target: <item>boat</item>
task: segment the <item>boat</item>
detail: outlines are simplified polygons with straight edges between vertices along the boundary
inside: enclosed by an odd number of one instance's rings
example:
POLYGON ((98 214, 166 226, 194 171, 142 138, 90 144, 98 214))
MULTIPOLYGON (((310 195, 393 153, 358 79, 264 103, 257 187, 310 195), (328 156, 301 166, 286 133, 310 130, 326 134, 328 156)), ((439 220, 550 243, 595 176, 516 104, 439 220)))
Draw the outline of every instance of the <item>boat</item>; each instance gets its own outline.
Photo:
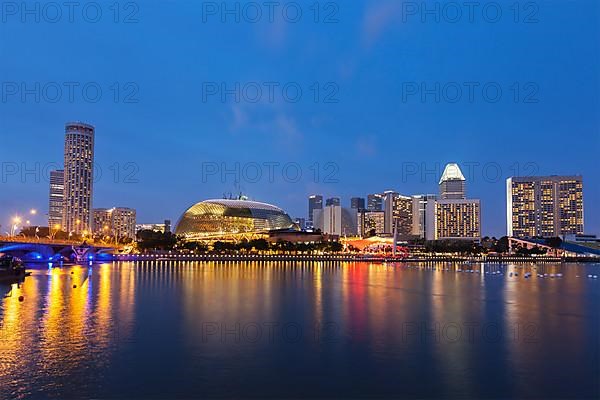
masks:
POLYGON ((19 258, 8 255, 0 254, 0 282, 16 282, 22 279, 27 275, 26 270, 22 262, 19 258))

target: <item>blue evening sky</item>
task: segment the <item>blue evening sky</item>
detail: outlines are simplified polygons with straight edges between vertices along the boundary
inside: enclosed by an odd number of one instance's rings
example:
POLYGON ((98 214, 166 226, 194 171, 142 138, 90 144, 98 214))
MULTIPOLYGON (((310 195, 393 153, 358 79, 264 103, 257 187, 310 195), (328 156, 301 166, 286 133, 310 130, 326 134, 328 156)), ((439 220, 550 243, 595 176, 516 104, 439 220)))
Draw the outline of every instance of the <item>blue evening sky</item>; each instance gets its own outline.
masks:
MULTIPOLYGON (((234 14, 223 14, 222 2, 181 1, 118 2, 118 16, 112 2, 80 2, 70 21, 69 8, 62 8, 60 17, 43 3, 27 2, 33 14, 3 6, 0 22, 0 73, 2 84, 0 111, 0 223, 6 232, 10 217, 34 207, 47 213, 48 185, 45 169, 62 161, 64 122, 78 120, 96 125, 96 162, 99 170, 94 197, 94 207, 126 206, 138 209, 138 222, 176 221, 185 208, 198 201, 241 190, 251 198, 279 205, 295 217, 307 215, 307 195, 314 193, 341 197, 347 206, 350 197, 392 189, 407 195, 437 192, 437 183, 445 162, 458 162, 467 176, 468 196, 482 199, 484 236, 505 234, 505 178, 517 174, 580 174, 584 175, 586 232, 600 233, 600 196, 598 170, 600 126, 600 4, 597 0, 561 1, 481 2, 472 14, 458 2, 427 2, 432 13, 422 9, 424 3, 391 0, 319 2, 317 17, 314 1, 278 2, 271 20, 266 3, 226 2, 228 9, 240 8, 239 23, 234 14), (235 170, 239 165, 240 181, 236 186, 236 174, 207 175, 211 168, 235 170), (235 92, 236 83, 246 90, 236 99, 232 93, 221 98, 221 85, 235 92), (272 101, 265 82, 276 82, 272 101), (70 100, 68 82, 78 83, 70 100), (95 89, 102 89, 102 97, 94 103, 95 89), (264 15, 253 23, 258 5, 264 15), (97 23, 92 23, 98 8, 103 12, 97 23), (255 84, 263 86, 262 96, 257 95, 255 84), (294 23, 298 6, 303 15, 294 23), (293 102, 298 87, 303 95, 293 102), (262 177, 257 177, 257 164, 261 166, 262 177), (494 102, 499 87, 503 96, 494 102), (472 100, 467 85, 474 87, 472 100), (288 98, 281 94, 287 84, 288 98)), ((42 214, 32 222, 44 225, 42 214)))

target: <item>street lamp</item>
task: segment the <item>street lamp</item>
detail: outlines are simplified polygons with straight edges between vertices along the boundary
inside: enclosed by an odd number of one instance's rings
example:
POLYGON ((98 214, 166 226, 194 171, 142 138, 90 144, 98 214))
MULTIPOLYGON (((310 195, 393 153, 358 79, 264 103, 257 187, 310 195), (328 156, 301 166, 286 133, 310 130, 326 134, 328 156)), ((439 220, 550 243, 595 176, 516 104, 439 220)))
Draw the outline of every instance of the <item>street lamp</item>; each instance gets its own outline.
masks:
POLYGON ((18 228, 18 226, 21 222, 21 218, 19 216, 15 216, 13 219, 13 223, 11 227, 11 236, 16 236, 16 232, 18 228))
POLYGON ((56 224, 52 227, 54 228, 54 232, 51 232, 51 239, 53 240, 58 232, 60 231, 61 227, 61 225, 60 224, 56 224))

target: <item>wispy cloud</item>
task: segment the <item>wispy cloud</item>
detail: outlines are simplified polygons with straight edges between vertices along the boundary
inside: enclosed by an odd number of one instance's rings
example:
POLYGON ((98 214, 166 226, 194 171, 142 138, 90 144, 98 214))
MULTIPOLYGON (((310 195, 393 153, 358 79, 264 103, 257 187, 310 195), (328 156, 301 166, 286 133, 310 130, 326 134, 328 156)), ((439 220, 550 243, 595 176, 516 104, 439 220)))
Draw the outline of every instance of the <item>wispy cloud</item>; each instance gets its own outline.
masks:
POLYGON ((374 157, 377 153, 377 148, 376 137, 373 135, 368 135, 364 136, 359 136, 355 144, 355 148, 359 156, 364 157, 374 157))
POLYGON ((384 33, 391 25, 400 21, 403 0, 376 0, 368 5, 364 18, 362 35, 363 44, 368 47, 372 46, 384 33))
POLYGON ((252 106, 256 108, 251 109, 237 104, 231 106, 231 111, 227 117, 229 120, 229 131, 233 134, 243 133, 248 132, 257 133, 275 140, 281 144, 295 145, 302 141, 304 136, 295 118, 282 110, 265 109, 261 108, 257 105, 252 106))

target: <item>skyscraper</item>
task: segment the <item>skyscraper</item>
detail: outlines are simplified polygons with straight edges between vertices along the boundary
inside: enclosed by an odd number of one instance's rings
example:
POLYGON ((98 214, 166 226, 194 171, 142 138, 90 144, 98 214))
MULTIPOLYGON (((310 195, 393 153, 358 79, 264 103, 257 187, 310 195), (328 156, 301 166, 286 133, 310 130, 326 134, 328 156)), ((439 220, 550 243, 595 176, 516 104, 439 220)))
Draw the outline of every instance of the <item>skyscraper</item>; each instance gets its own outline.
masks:
POLYGON ((337 197, 334 197, 326 199, 326 203, 325 206, 341 206, 341 199, 337 197))
POLYGON ((365 199, 361 197, 354 197, 352 198, 351 199, 351 208, 353 209, 360 210, 364 210, 365 208, 365 199))
POLYGON ((341 234, 345 236, 356 236, 358 233, 358 208, 341 208, 341 234))
POLYGON ((61 229, 63 226, 63 215, 64 183, 64 170, 56 170, 50 172, 49 208, 48 219, 48 225, 51 230, 61 229))
POLYGON ((332 204, 325 207, 322 212, 323 218, 322 216, 323 226, 322 231, 327 234, 340 236, 343 234, 342 229, 342 207, 339 205, 332 204))
POLYGON ((413 202, 411 197, 404 196, 394 191, 388 191, 384 193, 383 201, 384 205, 384 229, 385 233, 392 234, 395 228, 397 229, 397 233, 400 237, 404 237, 412 235, 413 219, 413 202))
POLYGON ((465 190, 465 178, 459 167, 456 163, 447 164, 439 182, 440 197, 442 200, 451 199, 466 199, 465 190))
POLYGON ((426 240, 435 240, 436 236, 436 207, 437 195, 417 195, 412 197, 412 207, 413 211, 412 215, 413 219, 413 225, 412 234, 426 240))
POLYGON ((323 196, 319 195, 312 195, 309 197, 308 206, 308 220, 311 224, 314 223, 314 210, 322 210, 323 208, 323 196))
POLYGON ((454 163, 446 164, 446 166, 439 182, 440 199, 436 201, 435 210, 435 235, 436 239, 460 239, 477 240, 481 238, 480 215, 480 201, 476 199, 467 199, 465 192, 465 178, 458 165, 454 163))
POLYGON ((68 232, 81 233, 91 230, 91 218, 93 187, 93 173, 95 128, 88 124, 76 122, 66 124, 65 131, 64 162, 64 201, 63 206, 64 230, 68 232))
POLYGON ((382 211, 383 209, 383 196, 380 194, 369 194, 367 198, 367 210, 372 211, 382 211))
POLYGON ((481 238, 480 217, 480 201, 476 199, 472 200, 464 199, 444 199, 436 201, 436 239, 472 239, 477 240, 481 238))
POLYGON ((359 213, 358 218, 359 224, 358 229, 361 237, 365 237, 377 235, 380 235, 384 233, 384 211, 370 211, 366 210, 359 213))
POLYGON ((393 232, 393 210, 394 202, 395 198, 400 195, 396 192, 391 190, 384 192, 383 197, 383 209, 385 214, 384 231, 385 233, 390 234, 393 232))
POLYGON ((522 237, 554 237, 569 234, 584 234, 583 180, 581 176, 543 176, 539 177, 512 177, 507 180, 507 236, 522 237))

